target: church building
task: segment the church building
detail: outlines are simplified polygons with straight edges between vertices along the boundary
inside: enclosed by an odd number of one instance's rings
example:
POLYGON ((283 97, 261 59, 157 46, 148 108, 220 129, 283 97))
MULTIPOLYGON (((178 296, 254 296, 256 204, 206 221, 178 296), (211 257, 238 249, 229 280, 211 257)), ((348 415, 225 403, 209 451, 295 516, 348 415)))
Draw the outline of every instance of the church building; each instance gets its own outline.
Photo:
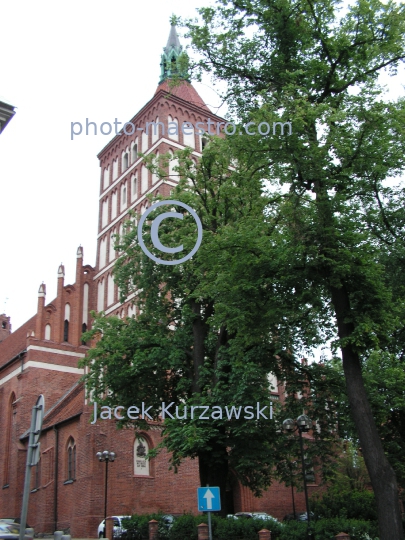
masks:
MULTIPOLYGON (((130 209, 140 216, 148 208, 150 194, 168 196, 176 183, 176 176, 171 167, 167 178, 161 180, 143 165, 139 153, 161 155, 191 146, 193 159, 200 159, 205 140, 194 128, 180 129, 184 122, 191 124, 225 121, 212 113, 187 78, 183 77, 177 61, 182 51, 176 29, 173 25, 161 59, 161 77, 155 94, 121 131, 98 154, 101 170, 96 265, 85 264, 83 247, 78 247, 76 255, 76 275, 74 284, 65 284, 65 268, 61 264, 57 271, 57 297, 47 302, 45 283, 39 285, 37 313, 13 333, 10 320, 4 313, 0 318, 0 517, 20 516, 31 413, 40 393, 45 397, 45 412, 40 443, 40 462, 32 468, 29 507, 27 521, 39 534, 68 529, 73 538, 97 537, 97 528, 104 516, 105 503, 108 515, 125 515, 159 511, 176 515, 186 512, 196 513, 196 489, 199 485, 198 462, 190 460, 185 462, 176 474, 168 468, 168 454, 164 451, 149 461, 144 455, 161 441, 161 424, 151 422, 151 429, 136 437, 133 430, 116 430, 115 420, 91 422, 93 407, 86 400, 78 361, 86 355, 89 346, 82 341, 82 332, 91 327, 91 309, 124 318, 138 315, 130 301, 121 305, 112 272, 118 254, 114 249, 115 235, 121 234, 130 209), (95 456, 102 451, 115 452, 115 460, 108 464, 107 501, 105 495, 107 466, 95 456), (168 82, 173 76, 180 77, 181 83, 172 89, 168 82), (180 127, 169 134, 167 128, 169 124, 180 127)), ((249 490, 241 486, 234 490, 234 511, 264 511, 280 519, 292 510, 291 488, 274 483, 262 498, 255 498, 249 490)), ((303 493, 295 493, 296 511, 305 511, 303 493)), ((278 400, 283 390, 277 384, 272 396, 278 400)), ((309 493, 318 488, 314 483, 309 493)))

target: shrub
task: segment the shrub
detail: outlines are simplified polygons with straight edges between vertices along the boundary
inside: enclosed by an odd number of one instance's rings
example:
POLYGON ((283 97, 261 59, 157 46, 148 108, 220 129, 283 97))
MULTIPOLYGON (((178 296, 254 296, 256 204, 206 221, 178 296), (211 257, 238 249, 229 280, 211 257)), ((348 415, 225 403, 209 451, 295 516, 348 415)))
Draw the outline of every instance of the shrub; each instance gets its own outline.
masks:
POLYGON ((312 500, 310 507, 316 518, 332 518, 339 517, 351 519, 366 520, 377 520, 377 514, 374 494, 369 491, 347 491, 338 493, 334 490, 327 491, 321 500, 312 500))
MULTIPOLYGON (((377 523, 372 521, 357 520, 353 520, 342 518, 335 518, 331 519, 322 519, 312 522, 312 528, 315 534, 315 540, 334 540, 335 536, 340 532, 347 532, 350 536, 351 540, 373 540, 377 539, 378 531, 377 523)), ((307 524, 303 522, 288 522, 285 526, 278 540, 307 540, 307 524)))

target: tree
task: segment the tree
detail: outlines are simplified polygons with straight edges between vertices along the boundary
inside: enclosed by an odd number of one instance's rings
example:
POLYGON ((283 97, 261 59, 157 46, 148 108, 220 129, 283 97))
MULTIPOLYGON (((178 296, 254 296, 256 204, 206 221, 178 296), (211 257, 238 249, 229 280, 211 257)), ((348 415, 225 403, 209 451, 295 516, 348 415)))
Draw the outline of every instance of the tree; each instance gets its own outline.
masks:
MULTIPOLYGON (((230 142, 213 139, 206 148, 199 164, 195 166, 188 149, 175 155, 180 182, 172 197, 191 206, 202 219, 205 240, 192 259, 180 265, 156 264, 139 249, 136 226, 129 219, 126 233, 117 246, 122 253, 114 269, 115 279, 120 289, 122 302, 132 294, 140 314, 137 318, 122 320, 112 317, 97 316, 84 339, 97 341, 81 364, 89 369, 85 379, 88 392, 99 405, 113 407, 119 405, 126 408, 142 401, 146 403, 151 419, 160 420, 165 413, 162 445, 171 452, 171 464, 176 470, 185 458, 198 458, 201 484, 219 485, 221 489, 223 514, 232 509, 225 495, 236 478, 259 496, 275 477, 290 478, 284 464, 287 447, 292 456, 298 456, 298 441, 286 438, 281 429, 282 420, 288 415, 300 413, 304 407, 324 427, 334 423, 334 408, 326 409, 321 395, 331 392, 316 374, 317 366, 311 367, 301 363, 290 353, 292 341, 289 330, 280 323, 280 314, 285 312, 283 295, 267 294, 274 284, 271 275, 264 279, 259 271, 256 278, 248 270, 254 259, 271 258, 268 250, 269 236, 274 227, 271 219, 264 219, 268 199, 260 189, 261 177, 253 156, 246 153, 236 156, 230 142), (284 381, 289 394, 286 405, 273 403, 273 417, 270 419, 269 372, 284 381), (233 265, 233 278, 230 282, 224 268, 212 279, 211 268, 233 265), (309 379, 320 400, 312 399, 308 384, 309 379), (304 395, 299 402, 295 397, 299 391, 304 395)), ((195 243, 195 223, 186 211, 183 220, 165 220, 160 224, 159 238, 164 245, 183 243, 187 253, 195 243)), ((326 471, 330 462, 327 458, 333 451, 333 438, 326 428, 315 434, 316 444, 308 446, 308 457, 321 456, 326 471)), ((141 418, 133 420, 127 418, 118 424, 148 430, 151 424, 141 418)), ((168 164, 164 155, 159 165, 147 160, 148 165, 164 177, 168 164)), ((146 247, 160 256, 149 241, 146 247)), ((160 213, 157 208, 151 218, 160 213)))
MULTIPOLYGON (((339 2, 312 0, 235 0, 230 2, 220 1, 216 7, 199 9, 202 22, 188 21, 187 25, 194 47, 202 57, 196 67, 213 73, 216 78, 227 82, 227 98, 231 111, 243 122, 293 122, 293 134, 280 136, 242 136, 239 142, 256 153, 258 163, 268 164, 266 178, 288 189, 289 197, 282 199, 276 213, 279 233, 283 237, 285 253, 278 258, 280 280, 284 275, 292 288, 327 327, 334 321, 340 347, 349 403, 376 499, 381 540, 403 540, 396 476, 386 457, 364 386, 362 363, 374 349, 392 347, 392 336, 403 333, 403 322, 399 318, 404 297, 393 296, 394 285, 386 281, 382 255, 403 254, 403 188, 396 192, 385 182, 400 175, 404 169, 404 99, 393 102, 384 101, 378 76, 385 68, 392 74, 404 59, 405 6, 373 0, 362 0, 339 13, 339 2)), ((291 319, 286 324, 295 329, 295 321, 291 319)))

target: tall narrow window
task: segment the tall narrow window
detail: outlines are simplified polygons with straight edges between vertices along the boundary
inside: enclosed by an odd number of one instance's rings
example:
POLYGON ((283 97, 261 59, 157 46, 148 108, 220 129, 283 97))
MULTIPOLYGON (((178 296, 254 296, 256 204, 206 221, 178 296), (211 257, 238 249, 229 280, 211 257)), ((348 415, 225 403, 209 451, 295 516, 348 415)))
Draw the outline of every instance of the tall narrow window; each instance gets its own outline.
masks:
POLYGON ((108 167, 104 169, 103 180, 103 189, 106 189, 108 187, 109 183, 109 167, 108 167))
POLYGON ((106 264, 106 238, 102 239, 101 239, 100 243, 99 254, 99 269, 103 268, 106 264))
POLYGON ((110 234, 109 241, 109 262, 113 261, 115 258, 116 254, 114 244, 115 246, 115 230, 112 230, 110 234))
POLYGON ((127 186, 126 181, 121 187, 121 211, 125 209, 127 206, 127 186))
POLYGON ((136 140, 132 145, 132 163, 133 163, 137 160, 138 156, 138 145, 137 143, 138 139, 136 139, 136 140))
POLYGON ((100 282, 98 284, 98 291, 97 308, 98 312, 100 312, 104 310, 104 278, 100 280, 100 282))
POLYGON ((118 175, 118 159, 117 159, 113 161, 113 181, 117 179, 118 175))
POLYGON ((195 138, 194 129, 191 123, 187 123, 183 122, 182 130, 183 132, 183 144, 194 149, 195 147, 195 138))
POLYGON ((131 193, 131 201, 133 201, 137 199, 137 190, 138 188, 137 177, 135 174, 133 177, 132 175, 131 193))
POLYGON ((172 150, 169 150, 170 157, 169 168, 169 177, 172 179, 179 180, 179 172, 175 170, 175 167, 179 167, 179 163, 177 158, 174 158, 174 154, 172 150))
POLYGON ((142 171, 141 176, 141 193, 145 193, 147 191, 148 187, 148 170, 143 164, 141 171, 142 171))
POLYGON ((89 300, 89 284, 85 283, 83 287, 83 303, 82 320, 83 324, 88 324, 88 320, 89 300))
POLYGON ((116 190, 112 193, 111 204, 111 219, 114 219, 117 215, 117 204, 118 200, 117 195, 117 190, 116 190))
POLYGON ((45 340, 50 340, 51 338, 51 327, 48 323, 45 327, 45 340))
POLYGON ((106 226, 108 222, 108 199, 107 199, 102 202, 101 211, 102 218, 101 222, 101 226, 102 228, 106 226))
POLYGON ((5 446, 3 458, 4 459, 3 478, 3 487, 9 487, 9 473, 11 464, 10 461, 12 450, 12 431, 13 409, 13 404, 16 399, 14 392, 13 392, 10 397, 7 411, 7 415, 5 435, 5 446))
POLYGON ((113 305, 114 301, 114 282, 113 277, 110 273, 108 276, 107 283, 107 306, 113 305))
POLYGON ((169 114, 168 119, 168 136, 173 140, 179 141, 179 134, 178 121, 175 117, 174 120, 169 114))
POLYGON ((69 330, 70 310, 70 306, 71 305, 67 304, 65 306, 65 311, 64 330, 64 337, 63 341, 68 342, 69 340, 69 330))
POLYGON ((148 135, 147 135, 144 130, 142 133, 142 146, 141 150, 144 154, 148 148, 148 135))
MULTIPOLYGON (((159 179, 159 177, 157 173, 153 173, 152 176, 152 184, 155 184, 159 179)), ((158 164, 159 162, 159 153, 157 150, 156 154, 155 163, 158 164)))
POLYGON ((122 171, 125 171, 128 167, 129 163, 129 159, 128 152, 124 152, 122 156, 122 171))
POLYGON ((68 442, 67 449, 67 481, 72 481, 76 479, 76 447, 74 439, 71 437, 68 442))

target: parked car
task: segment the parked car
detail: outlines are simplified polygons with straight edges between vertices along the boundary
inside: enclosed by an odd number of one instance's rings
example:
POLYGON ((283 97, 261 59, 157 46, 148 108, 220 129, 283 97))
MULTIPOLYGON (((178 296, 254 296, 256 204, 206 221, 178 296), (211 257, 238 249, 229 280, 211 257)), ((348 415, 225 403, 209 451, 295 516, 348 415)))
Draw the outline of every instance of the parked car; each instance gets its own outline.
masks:
MULTIPOLYGON (((113 519, 113 534, 114 538, 121 538, 122 534, 126 532, 126 529, 123 527, 122 522, 123 519, 130 519, 130 516, 111 516, 113 519)), ((105 520, 103 520, 100 524, 98 528, 98 538, 105 538, 106 529, 105 528, 105 520)))
MULTIPOLYGON (((13 518, 0 518, 0 521, 4 522, 20 524, 20 517, 17 517, 13 518)), ((26 524, 26 528, 31 528, 30 525, 29 526, 27 522, 26 524)))
MULTIPOLYGON (((295 516, 293 513, 289 514, 288 514, 284 517, 283 521, 294 521, 292 520, 301 521, 307 521, 307 513, 305 512, 301 512, 299 513, 295 513, 295 516)), ((310 514, 312 519, 314 515, 312 511, 310 514)))
MULTIPOLYGON (((265 520, 271 520, 279 522, 278 521, 278 520, 270 515, 264 512, 238 512, 232 517, 237 518, 241 517, 248 518, 253 518, 265 520)), ((229 518, 232 515, 228 515, 229 518)))
MULTIPOLYGON (((11 523, 7 521, 0 521, 0 540, 19 540, 20 532, 20 525, 16 523, 11 523)), ((24 540, 33 540, 33 536, 25 534, 24 536, 24 540)))

